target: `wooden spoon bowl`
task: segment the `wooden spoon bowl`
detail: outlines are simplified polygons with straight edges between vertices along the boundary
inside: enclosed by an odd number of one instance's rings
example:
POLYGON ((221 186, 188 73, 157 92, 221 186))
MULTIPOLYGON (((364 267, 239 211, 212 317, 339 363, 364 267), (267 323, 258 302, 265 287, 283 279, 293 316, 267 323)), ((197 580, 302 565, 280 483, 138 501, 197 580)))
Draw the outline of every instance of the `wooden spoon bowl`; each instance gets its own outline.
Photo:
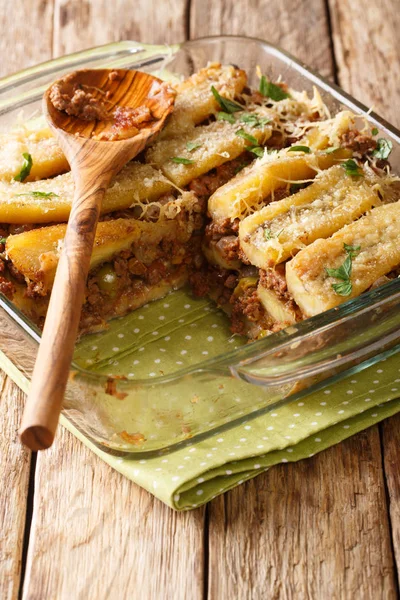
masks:
POLYGON ((44 113, 70 164, 75 184, 74 197, 65 238, 60 256, 45 323, 20 431, 20 438, 32 451, 48 448, 53 442, 70 370, 79 324, 96 227, 104 194, 111 180, 125 164, 143 150, 150 138, 159 132, 173 108, 175 92, 166 84, 148 74, 135 71, 102 69, 77 71, 56 82, 44 93, 43 106, 44 113))
MULTIPOLYGON (((158 132, 164 121, 173 108, 174 94, 170 87, 160 80, 143 72, 126 70, 111 70, 107 69, 91 70, 86 69, 74 72, 56 82, 44 93, 44 107, 46 115, 52 125, 66 133, 100 140, 106 136, 115 134, 114 115, 115 110, 127 108, 131 110, 148 108, 153 118, 150 122, 143 122, 140 132, 147 136, 158 132), (71 97, 76 91, 90 94, 94 100, 104 105, 107 118, 100 120, 96 119, 86 120, 55 107, 51 99, 53 89, 58 89, 60 93, 71 97)), ((126 134, 126 139, 133 137, 126 134)))

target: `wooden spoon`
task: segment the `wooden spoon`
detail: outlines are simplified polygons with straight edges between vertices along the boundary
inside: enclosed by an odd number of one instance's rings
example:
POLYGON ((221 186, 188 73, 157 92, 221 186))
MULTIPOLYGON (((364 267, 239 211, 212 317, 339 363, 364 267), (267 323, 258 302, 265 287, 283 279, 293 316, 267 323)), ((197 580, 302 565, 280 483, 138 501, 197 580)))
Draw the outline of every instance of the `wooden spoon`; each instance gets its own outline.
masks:
POLYGON ((47 449, 53 442, 69 374, 80 318, 93 243, 103 197, 112 177, 116 175, 126 163, 142 151, 150 138, 160 130, 173 107, 175 92, 164 83, 145 73, 135 71, 102 69, 77 71, 55 83, 44 93, 43 108, 46 118, 69 162, 75 183, 74 199, 52 291, 43 332, 20 430, 20 439, 32 450, 47 449), (149 116, 146 106, 150 111, 152 119, 135 127, 131 117, 140 114, 149 116), (73 105, 66 107, 71 114, 57 108, 62 106, 66 99, 77 91, 73 105), (91 95, 85 97, 88 108, 82 114, 82 91, 91 95), (135 114, 130 110, 140 108, 135 114))

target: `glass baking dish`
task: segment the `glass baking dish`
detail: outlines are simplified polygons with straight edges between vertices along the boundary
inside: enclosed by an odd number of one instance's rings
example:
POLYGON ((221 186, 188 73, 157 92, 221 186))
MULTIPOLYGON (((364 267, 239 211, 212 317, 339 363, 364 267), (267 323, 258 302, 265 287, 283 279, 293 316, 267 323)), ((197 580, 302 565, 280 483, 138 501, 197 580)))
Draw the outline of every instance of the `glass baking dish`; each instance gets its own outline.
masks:
MULTIPOLYGON (((63 411, 64 417, 102 449, 113 453, 143 456, 167 452, 269 411, 276 407, 365 368, 400 349, 400 283, 397 279, 341 306, 253 343, 230 334, 227 319, 210 301, 191 298, 190 290, 181 290, 112 322, 107 332, 86 336, 77 345, 63 411)), ((238 64, 248 72, 251 84, 256 85, 256 66, 273 79, 280 77, 292 87, 310 92, 315 85, 332 112, 344 106, 367 119, 394 143, 391 159, 394 170, 400 171, 400 132, 339 89, 314 73, 288 54, 261 40, 230 36, 204 38, 171 46, 153 46, 126 41, 104 46, 51 61, 23 71, 0 81, 0 129, 9 130, 23 111, 24 118, 37 114, 40 109, 41 95, 51 81, 76 68, 115 67, 140 69, 165 78, 186 77, 211 61, 238 64)), ((4 297, 0 297, 1 351, 29 381, 31 375, 41 333, 4 297)))

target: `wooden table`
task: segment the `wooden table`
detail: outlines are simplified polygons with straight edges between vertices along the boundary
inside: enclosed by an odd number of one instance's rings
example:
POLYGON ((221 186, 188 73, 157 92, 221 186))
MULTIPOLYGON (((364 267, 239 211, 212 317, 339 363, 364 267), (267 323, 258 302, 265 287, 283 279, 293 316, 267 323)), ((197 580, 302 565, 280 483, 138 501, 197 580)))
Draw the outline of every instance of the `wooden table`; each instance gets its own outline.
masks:
MULTIPOLYGON (((177 514, 108 467, 66 431, 61 429, 52 450, 32 457, 18 442, 17 433, 24 397, 10 379, 0 373, 0 462, 2 486, 0 513, 0 595, 2 599, 56 600, 97 599, 231 599, 389 599, 397 597, 400 560, 400 415, 298 465, 281 465, 191 513, 177 514)), ((400 127, 400 45, 397 37, 400 29, 400 0, 160 0, 13 0, 1 0, 1 75, 69 52, 122 39, 162 43, 212 34, 227 33, 261 37, 281 45, 381 113, 386 118, 400 127)))

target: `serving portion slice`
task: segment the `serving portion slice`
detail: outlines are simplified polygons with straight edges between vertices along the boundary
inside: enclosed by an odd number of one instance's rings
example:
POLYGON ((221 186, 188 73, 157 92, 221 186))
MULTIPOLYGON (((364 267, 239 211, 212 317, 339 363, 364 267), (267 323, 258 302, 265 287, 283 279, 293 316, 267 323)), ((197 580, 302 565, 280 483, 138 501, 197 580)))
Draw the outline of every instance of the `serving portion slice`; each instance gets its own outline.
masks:
POLYGON ((381 202, 378 192, 373 188, 373 181, 367 181, 362 177, 351 177, 339 164, 320 173, 308 187, 284 199, 272 203, 244 219, 239 225, 239 235, 241 248, 248 260, 254 265, 266 269, 286 260, 317 239, 328 237, 345 225, 349 224, 381 202))
MULTIPOLYGON (((146 160, 157 167, 175 184, 180 187, 184 187, 194 179, 221 165, 238 157, 250 146, 258 146, 265 143, 271 135, 271 128, 267 123, 263 126, 253 127, 240 122, 232 124, 226 121, 215 121, 208 125, 195 127, 187 136, 158 141, 146 153, 146 160)), ((252 114, 257 115, 256 110, 252 114)))
POLYGON ((23 181, 34 181, 54 176, 69 170, 69 165, 53 134, 43 118, 38 118, 17 127, 10 132, 0 135, 0 181, 11 181, 15 179, 23 181))
MULTIPOLYGON (((0 223, 8 223, 13 224, 66 222, 70 213, 74 191, 73 175, 69 172, 50 179, 44 179, 39 182, 32 182, 22 183, 14 181, 8 183, 0 181, 0 223)), ((174 190, 173 185, 165 178, 161 172, 149 165, 133 161, 125 166, 115 178, 105 194, 101 209, 101 214, 128 209, 138 204, 152 202, 161 196, 174 190)))
POLYGON ((400 201, 378 207, 358 220, 344 227, 327 240, 319 239, 298 253, 286 266, 286 277, 288 290, 302 311, 304 317, 312 316, 339 305, 347 300, 358 296, 373 285, 381 277, 389 273, 400 264, 400 201))
MULTIPOLYGON (((100 222, 97 227, 81 321, 80 333, 103 328, 107 320, 123 314, 183 284, 187 281, 189 267, 195 260, 199 261, 199 250, 196 238, 191 238, 197 225, 197 200, 192 193, 186 192, 181 198, 180 213, 169 219, 164 216, 156 222, 148 222, 136 219, 116 219, 100 222)), ((38 299, 42 306, 44 297, 48 302, 66 229, 66 224, 58 224, 7 237, 6 252, 20 284, 24 282, 26 286, 25 293, 26 303, 19 293, 13 302, 21 302, 20 308, 32 316, 32 299, 38 299)))
POLYGON ((263 206, 268 198, 272 200, 272 195, 276 190, 286 187, 288 183, 313 179, 318 172, 331 166, 340 160, 351 155, 348 151, 340 150, 335 153, 320 152, 298 155, 293 155, 285 149, 275 154, 267 154, 242 171, 234 178, 216 191, 209 200, 209 212, 214 220, 243 218, 263 206))
POLYGON ((218 111, 218 103, 211 89, 213 87, 225 98, 232 100, 241 93, 247 83, 247 76, 244 71, 232 65, 222 65, 218 63, 211 63, 206 67, 201 69, 182 82, 176 85, 177 94, 173 113, 158 139, 164 139, 172 137, 179 137, 188 130, 201 123, 206 119, 218 111))

